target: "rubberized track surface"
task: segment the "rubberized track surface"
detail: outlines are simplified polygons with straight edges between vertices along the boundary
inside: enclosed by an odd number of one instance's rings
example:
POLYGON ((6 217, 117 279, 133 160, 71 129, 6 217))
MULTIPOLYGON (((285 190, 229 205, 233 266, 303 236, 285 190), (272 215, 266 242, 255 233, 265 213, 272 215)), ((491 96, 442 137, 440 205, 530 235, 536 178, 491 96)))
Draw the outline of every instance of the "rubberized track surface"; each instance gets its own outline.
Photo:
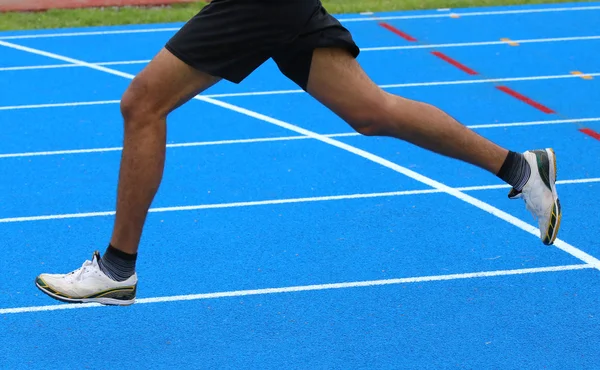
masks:
POLYGON ((169 121, 167 166, 164 181, 152 207, 140 251, 138 303, 129 307, 59 304, 38 291, 32 281, 40 272, 67 272, 79 267, 95 248, 103 251, 111 231, 122 131, 118 102, 129 82, 181 24, 1 33, 0 38, 0 173, 0 227, 2 238, 0 294, 0 367, 5 368, 486 368, 592 368, 600 362, 599 274, 600 142, 600 3, 465 9, 339 16, 363 50, 359 60, 372 78, 390 92, 435 104, 481 134, 515 151, 553 146, 559 158, 559 192, 564 213, 559 242, 546 248, 537 236, 536 224, 521 202, 507 199, 508 188, 491 174, 392 139, 362 137, 279 74, 271 61, 240 85, 221 83, 174 113, 169 121))

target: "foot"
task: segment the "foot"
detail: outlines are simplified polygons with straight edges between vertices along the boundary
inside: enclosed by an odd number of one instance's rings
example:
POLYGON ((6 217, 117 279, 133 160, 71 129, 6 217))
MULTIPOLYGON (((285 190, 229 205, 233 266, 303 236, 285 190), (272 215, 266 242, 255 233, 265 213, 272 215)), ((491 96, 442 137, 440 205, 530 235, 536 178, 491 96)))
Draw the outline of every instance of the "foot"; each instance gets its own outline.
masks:
POLYGON ((42 274, 37 277, 35 282, 37 287, 46 294, 58 300, 71 303, 76 303, 93 302, 108 305, 130 305, 134 303, 135 299, 137 284, 137 274, 135 274, 125 281, 119 282, 111 279, 102 272, 98 263, 100 256, 97 251, 93 254, 92 261, 86 260, 80 268, 67 274, 42 274))
POLYGON ((562 215, 561 208, 555 185, 557 169, 556 166, 556 157, 553 149, 549 149, 526 151, 524 155, 531 168, 531 174, 529 179, 520 192, 513 188, 508 195, 510 199, 514 199, 521 198, 525 201, 526 207, 538 221, 540 232, 540 237, 543 243, 547 245, 553 244, 557 236, 559 229, 562 215))

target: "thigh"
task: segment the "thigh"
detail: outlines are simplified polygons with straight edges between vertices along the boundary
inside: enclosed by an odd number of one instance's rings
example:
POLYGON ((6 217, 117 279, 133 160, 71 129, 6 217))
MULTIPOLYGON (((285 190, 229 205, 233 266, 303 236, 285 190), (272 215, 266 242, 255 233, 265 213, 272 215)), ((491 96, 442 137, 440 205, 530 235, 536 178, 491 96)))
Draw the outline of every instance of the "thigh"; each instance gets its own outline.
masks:
POLYGON ((359 117, 373 114, 375 110, 385 109, 386 93, 373 82, 353 56, 344 49, 336 48, 323 48, 315 50, 312 61, 307 89, 308 93, 339 116, 347 121, 354 121, 359 117))
POLYGON ((334 48, 343 50, 350 59, 355 59, 361 51, 355 43, 351 34, 341 23, 326 11, 319 1, 308 1, 314 3, 312 13, 309 20, 291 43, 286 44, 277 51, 273 58, 281 71, 285 75, 306 91, 312 67, 314 50, 328 48, 334 48))
POLYGON ((134 79, 125 93, 122 100, 122 108, 127 109, 131 107, 136 107, 135 112, 140 113, 149 112, 164 116, 205 90, 217 83, 220 78, 197 70, 187 65, 167 50, 163 48, 151 61, 134 79))

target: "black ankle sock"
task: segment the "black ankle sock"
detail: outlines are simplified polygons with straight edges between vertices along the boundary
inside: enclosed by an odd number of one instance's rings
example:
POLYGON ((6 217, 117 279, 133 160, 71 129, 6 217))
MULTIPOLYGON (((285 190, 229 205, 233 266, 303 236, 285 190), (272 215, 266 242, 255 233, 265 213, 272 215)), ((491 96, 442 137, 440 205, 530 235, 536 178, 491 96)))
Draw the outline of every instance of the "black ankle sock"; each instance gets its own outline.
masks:
POLYGON ((497 175, 501 179, 514 187, 517 191, 521 191, 523 187, 530 177, 531 169, 523 154, 510 151, 497 175))
POLYGON ((137 254, 129 254, 114 248, 110 243, 99 263, 100 269, 110 278, 116 281, 125 281, 135 273, 135 269, 137 254))

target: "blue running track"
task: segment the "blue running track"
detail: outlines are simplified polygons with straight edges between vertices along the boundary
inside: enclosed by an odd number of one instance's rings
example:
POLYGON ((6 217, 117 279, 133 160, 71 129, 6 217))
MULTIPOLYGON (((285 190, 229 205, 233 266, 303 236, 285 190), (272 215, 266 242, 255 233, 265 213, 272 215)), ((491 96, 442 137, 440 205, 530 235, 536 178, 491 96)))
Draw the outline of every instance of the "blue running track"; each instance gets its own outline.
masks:
POLYGON ((522 203, 507 199, 508 188, 490 173, 393 139, 358 136, 340 119, 284 78, 270 60, 240 85, 222 83, 203 93, 229 105, 223 107, 195 99, 172 114, 169 121, 165 179, 152 207, 140 250, 138 303, 128 307, 60 304, 38 291, 33 282, 39 272, 65 273, 79 267, 97 249, 103 252, 111 232, 122 134, 119 100, 130 81, 118 73, 137 74, 181 24, 169 24, 0 33, 0 349, 0 369, 148 369, 153 368, 356 369, 591 369, 600 367, 600 225, 600 3, 585 3, 339 15, 363 50, 359 60, 369 75, 389 92, 436 105, 486 137, 515 151, 553 146, 558 156, 559 191, 564 211, 560 240, 552 247, 544 246, 532 228, 537 225, 522 203), (93 69, 76 61, 98 64, 109 70, 93 69))

